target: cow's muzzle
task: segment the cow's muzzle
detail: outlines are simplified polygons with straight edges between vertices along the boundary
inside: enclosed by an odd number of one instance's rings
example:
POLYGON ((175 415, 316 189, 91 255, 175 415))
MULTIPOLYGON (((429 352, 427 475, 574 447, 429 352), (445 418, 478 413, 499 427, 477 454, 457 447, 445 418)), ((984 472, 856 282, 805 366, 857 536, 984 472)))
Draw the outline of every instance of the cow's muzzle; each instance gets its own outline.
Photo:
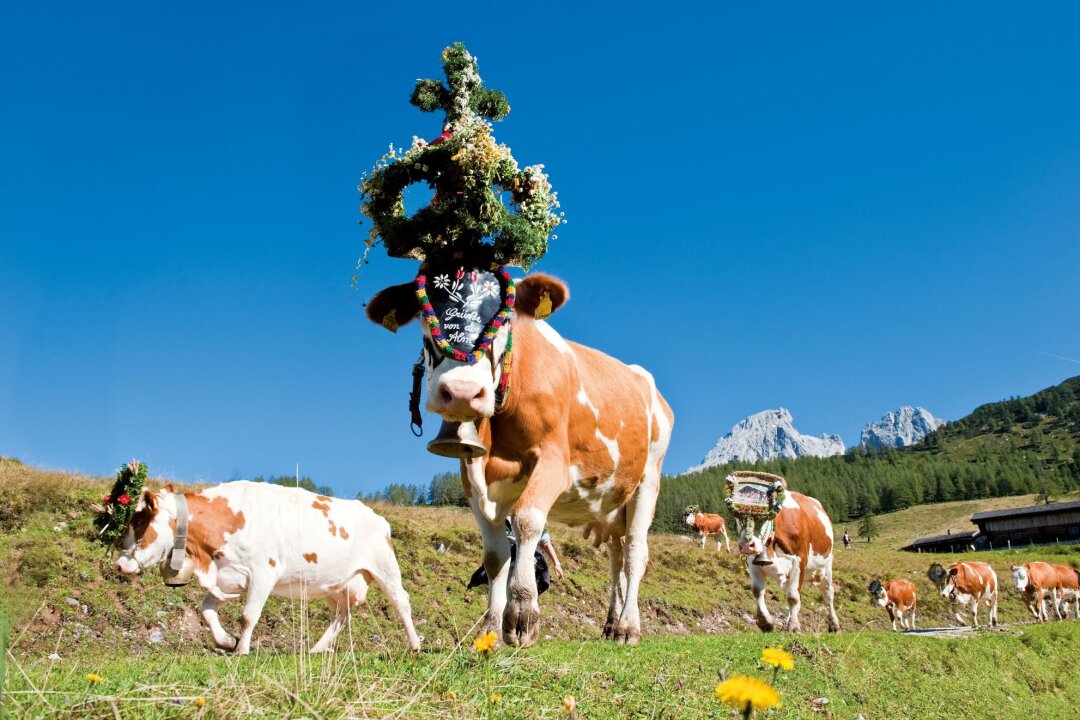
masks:
POLYGON ((440 383, 435 391, 429 395, 428 409, 432 412, 440 415, 446 420, 459 422, 476 420, 485 417, 490 417, 494 409, 491 390, 480 383, 467 380, 447 380, 440 383))
POLYGON ((137 574, 141 572, 143 568, 135 557, 133 552, 124 552, 117 558, 117 568, 120 573, 124 575, 128 575, 137 574))

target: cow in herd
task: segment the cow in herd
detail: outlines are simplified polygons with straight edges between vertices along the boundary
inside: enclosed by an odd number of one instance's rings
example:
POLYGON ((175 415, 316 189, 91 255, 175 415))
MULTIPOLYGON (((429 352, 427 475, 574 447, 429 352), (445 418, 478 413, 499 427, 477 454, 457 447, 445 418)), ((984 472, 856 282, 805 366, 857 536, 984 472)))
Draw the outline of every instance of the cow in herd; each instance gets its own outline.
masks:
POLYGON ((885 608, 892 623, 892 629, 897 631, 897 620, 902 630, 915 630, 915 621, 917 606, 917 593, 915 585, 909 580, 902 578, 888 580, 883 584, 876 580, 871 583, 868 589, 874 602, 881 607, 885 608))
MULTIPOLYGON (((513 321, 499 327, 490 351, 472 365, 436 352, 430 327, 424 327, 424 357, 429 371, 426 409, 450 422, 474 421, 488 454, 460 462, 464 489, 483 541, 483 562, 489 581, 488 609, 480 630, 500 630, 503 642, 520 647, 532 645, 538 637, 540 618, 534 568, 534 551, 549 518, 580 528, 597 544, 606 543, 610 567, 611 588, 603 636, 620 643, 636 644, 642 635, 637 593, 648 562, 648 535, 659 491, 661 471, 675 416, 645 369, 625 364, 597 350, 565 340, 543 318, 565 304, 570 292, 561 279, 534 273, 517 282, 513 321), (512 385, 497 413, 495 401, 512 326, 512 385), (504 525, 509 516, 518 545, 514 564, 504 525)), ((414 282, 385 288, 368 303, 367 316, 382 326, 388 316, 399 326, 417 317, 421 311, 414 282)))
POLYGON ((726 522, 723 516, 716 514, 702 512, 695 507, 689 507, 685 512, 684 522, 693 529, 700 539, 701 546, 704 550, 707 539, 710 535, 717 535, 716 542, 716 550, 720 551, 720 539, 722 535, 726 551, 730 553, 730 541, 726 529, 726 522))
POLYGON ((122 574, 135 574, 145 568, 166 563, 175 548, 178 524, 187 530, 178 545, 184 552, 184 562, 207 593, 200 609, 218 647, 241 654, 249 653, 253 631, 269 595, 308 599, 325 598, 331 611, 331 623, 310 652, 332 651, 340 631, 348 625, 352 610, 364 603, 369 585, 376 582, 403 624, 410 649, 418 650, 421 642, 412 622, 409 596, 404 589, 388 523, 360 501, 331 498, 295 488, 241 481, 178 495, 169 484, 158 491, 145 490, 136 501, 135 511, 124 535, 117 567, 122 574), (217 613, 224 602, 245 595, 239 639, 226 632, 217 613))
POLYGON ((793 632, 800 631, 801 590, 805 581, 820 587, 828 612, 827 625, 830 632, 839 632, 840 626, 834 607, 834 589, 832 577, 833 549, 833 533, 831 521, 818 500, 789 490, 774 521, 772 532, 752 518, 736 517, 739 552, 745 557, 751 581, 751 590, 757 604, 757 624, 764 631, 774 630, 776 623, 766 604, 765 585, 767 578, 772 578, 779 584, 787 600, 788 611, 785 621, 786 629, 793 632))
POLYGON ((1035 561, 1019 566, 1011 566, 1015 587, 1038 622, 1045 622, 1049 620, 1049 614, 1046 607, 1046 597, 1049 593, 1058 620, 1067 618, 1069 611, 1069 602, 1073 603, 1074 615, 1080 618, 1080 579, 1076 570, 1068 565, 1035 561))
POLYGON ((998 577, 989 564, 982 562, 962 561, 953 564, 946 568, 937 563, 932 564, 927 574, 929 578, 939 589, 940 595, 948 601, 954 616, 959 623, 965 622, 960 611, 970 605, 972 610, 973 627, 978 627, 978 614, 980 605, 985 604, 989 609, 989 621, 992 626, 997 626, 998 586, 998 577))

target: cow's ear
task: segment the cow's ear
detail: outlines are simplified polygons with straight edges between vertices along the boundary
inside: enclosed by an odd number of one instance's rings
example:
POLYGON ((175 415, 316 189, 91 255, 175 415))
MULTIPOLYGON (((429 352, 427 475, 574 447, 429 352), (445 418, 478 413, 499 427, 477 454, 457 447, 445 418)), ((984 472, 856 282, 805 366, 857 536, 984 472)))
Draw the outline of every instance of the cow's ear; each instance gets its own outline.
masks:
POLYGON ((172 483, 168 483, 160 489, 159 492, 164 493, 174 493, 174 487, 172 483))
POLYGON ((519 313, 532 316, 538 319, 543 319, 549 316, 569 299, 569 290, 567 286, 562 280, 546 274, 539 273, 528 276, 516 284, 516 293, 515 310, 519 313))
POLYGON ((948 572, 948 576, 950 577, 955 576, 959 573, 957 568, 950 568, 948 572))
POLYGON ((415 284, 411 282, 388 287, 378 293, 366 305, 366 315, 371 321, 393 332, 400 326, 409 323, 419 315, 420 309, 415 284))
POLYGON ((158 498, 151 490, 145 490, 142 498, 144 506, 153 513, 156 513, 158 508, 158 498))

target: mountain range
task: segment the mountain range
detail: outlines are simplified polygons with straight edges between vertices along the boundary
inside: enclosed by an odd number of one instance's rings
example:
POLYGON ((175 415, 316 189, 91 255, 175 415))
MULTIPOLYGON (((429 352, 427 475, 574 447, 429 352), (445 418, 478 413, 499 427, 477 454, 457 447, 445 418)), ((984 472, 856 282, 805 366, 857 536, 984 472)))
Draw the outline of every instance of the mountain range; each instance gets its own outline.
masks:
MULTIPOLYGON (((803 435, 794 427, 791 412, 781 407, 756 413, 739 422, 708 451, 701 463, 687 470, 686 474, 700 472, 707 468, 738 462, 752 463, 783 458, 792 459, 802 457, 826 457, 845 454, 846 446, 838 434, 824 434, 820 436, 803 435)), ((920 407, 903 406, 896 411, 886 412, 880 420, 867 424, 862 431, 860 447, 871 450, 905 447, 915 444, 944 424, 930 412, 920 407)))

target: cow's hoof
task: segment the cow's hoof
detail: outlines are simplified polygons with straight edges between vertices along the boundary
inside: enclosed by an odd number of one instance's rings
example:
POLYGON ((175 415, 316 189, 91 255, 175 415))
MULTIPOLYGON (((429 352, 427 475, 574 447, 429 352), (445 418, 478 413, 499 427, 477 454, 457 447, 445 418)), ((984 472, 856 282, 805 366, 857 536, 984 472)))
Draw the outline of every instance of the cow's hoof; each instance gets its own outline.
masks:
POLYGON ((516 647, 527 647, 535 643, 539 633, 540 621, 540 615, 538 606, 531 603, 520 603, 510 602, 504 611, 502 628, 504 642, 508 645, 516 647))
POLYGON ((837 633, 841 631, 840 625, 838 621, 834 619, 830 619, 828 623, 828 631, 831 633, 837 633))
POLYGON ((478 636, 482 636, 490 632, 495 633, 496 637, 496 647, 503 647, 502 630, 502 615, 488 613, 484 618, 477 633, 478 636))
POLYGON ((215 647, 221 651, 230 652, 235 651, 240 641, 236 637, 229 636, 227 643, 222 644, 215 642, 215 647))
POLYGON ((635 646, 639 644, 641 635, 639 627, 635 627, 629 624, 616 625, 612 630, 611 634, 607 637, 617 643, 635 646))
POLYGON ((760 615, 757 615, 757 624, 760 630, 767 632, 772 632, 775 628, 775 624, 773 620, 760 615))

